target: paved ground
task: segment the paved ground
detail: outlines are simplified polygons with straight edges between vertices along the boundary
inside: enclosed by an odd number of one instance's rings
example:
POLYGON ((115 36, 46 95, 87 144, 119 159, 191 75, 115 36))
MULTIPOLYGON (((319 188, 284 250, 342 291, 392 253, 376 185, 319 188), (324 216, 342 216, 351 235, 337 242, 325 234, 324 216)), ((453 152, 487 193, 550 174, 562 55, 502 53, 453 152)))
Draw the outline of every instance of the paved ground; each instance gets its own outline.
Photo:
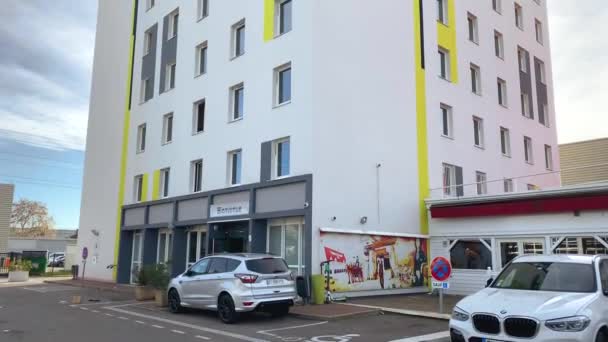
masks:
POLYGON ((164 342, 170 340, 184 341, 321 342, 393 341, 400 340, 409 342, 420 341, 448 341, 438 337, 447 330, 447 322, 436 320, 388 314, 358 317, 333 321, 309 320, 291 316, 278 320, 259 314, 245 316, 239 324, 227 326, 219 322, 213 313, 195 311, 184 314, 174 315, 149 303, 137 303, 131 300, 132 296, 117 292, 73 287, 55 284, 0 288, 0 341, 17 342, 38 342, 53 341, 76 342, 85 341, 89 342, 128 341, 164 342), (81 304, 71 304, 74 296, 81 296, 81 304), (411 338, 418 336, 438 333, 435 337, 411 338), (93 299, 100 302, 89 301, 93 299))

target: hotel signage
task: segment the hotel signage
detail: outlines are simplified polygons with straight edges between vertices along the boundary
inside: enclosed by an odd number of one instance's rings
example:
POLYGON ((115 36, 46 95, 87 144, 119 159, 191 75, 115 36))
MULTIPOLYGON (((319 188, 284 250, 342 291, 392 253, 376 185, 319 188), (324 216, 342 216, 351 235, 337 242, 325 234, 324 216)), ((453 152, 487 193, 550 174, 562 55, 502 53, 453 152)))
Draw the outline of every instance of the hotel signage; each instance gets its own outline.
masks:
POLYGON ((210 217, 212 218, 234 216, 245 215, 249 215, 249 202, 238 202, 240 203, 216 204, 210 206, 210 217))

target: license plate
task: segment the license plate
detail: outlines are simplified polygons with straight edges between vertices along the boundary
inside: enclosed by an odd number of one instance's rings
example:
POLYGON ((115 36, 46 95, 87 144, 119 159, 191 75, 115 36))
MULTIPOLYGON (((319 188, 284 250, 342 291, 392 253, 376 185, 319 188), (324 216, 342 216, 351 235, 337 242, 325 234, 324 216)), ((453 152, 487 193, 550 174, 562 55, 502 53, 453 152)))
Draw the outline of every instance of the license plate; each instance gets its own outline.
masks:
POLYGON ((504 341, 492 339, 482 338, 482 342, 506 342, 504 341))
POLYGON ((283 284, 283 280, 281 279, 270 279, 268 280, 267 281, 267 285, 279 285, 283 284))

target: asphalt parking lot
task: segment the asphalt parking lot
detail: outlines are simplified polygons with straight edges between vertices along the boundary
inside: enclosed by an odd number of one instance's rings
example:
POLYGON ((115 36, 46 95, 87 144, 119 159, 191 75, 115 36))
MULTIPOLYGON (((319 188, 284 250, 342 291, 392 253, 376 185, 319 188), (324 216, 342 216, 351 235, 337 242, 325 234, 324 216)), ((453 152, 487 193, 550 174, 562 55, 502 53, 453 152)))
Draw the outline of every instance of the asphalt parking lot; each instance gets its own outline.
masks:
POLYGON ((277 319, 261 314, 245 315, 237 325, 223 325, 212 312, 194 311, 176 315, 151 303, 139 303, 120 293, 58 285, 45 284, 26 287, 0 288, 0 340, 25 342, 54 341, 76 342, 139 341, 149 342, 174 340, 187 341, 318 342, 381 341, 432 341, 437 342, 449 341, 443 337, 447 329, 447 322, 436 320, 388 314, 381 314, 331 321, 308 320, 292 316, 277 319), (81 304, 72 304, 73 296, 81 296, 81 304))

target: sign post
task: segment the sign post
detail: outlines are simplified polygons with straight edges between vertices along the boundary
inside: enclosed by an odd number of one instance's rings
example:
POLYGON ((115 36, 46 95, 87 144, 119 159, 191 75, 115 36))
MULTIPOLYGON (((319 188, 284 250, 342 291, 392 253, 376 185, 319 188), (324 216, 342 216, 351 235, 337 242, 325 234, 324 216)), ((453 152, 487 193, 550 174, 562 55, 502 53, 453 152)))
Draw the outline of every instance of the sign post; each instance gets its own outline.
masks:
POLYGON ((86 260, 88 257, 88 248, 86 247, 84 247, 82 251, 83 266, 82 281, 84 284, 85 276, 86 264, 86 260))
POLYGON ((437 257, 433 259, 430 267, 433 280, 432 287, 438 289, 439 293, 439 309, 440 313, 444 313, 444 305, 443 300, 444 290, 449 288, 449 282, 447 282, 451 275, 452 271, 452 267, 450 261, 443 257, 437 257))

